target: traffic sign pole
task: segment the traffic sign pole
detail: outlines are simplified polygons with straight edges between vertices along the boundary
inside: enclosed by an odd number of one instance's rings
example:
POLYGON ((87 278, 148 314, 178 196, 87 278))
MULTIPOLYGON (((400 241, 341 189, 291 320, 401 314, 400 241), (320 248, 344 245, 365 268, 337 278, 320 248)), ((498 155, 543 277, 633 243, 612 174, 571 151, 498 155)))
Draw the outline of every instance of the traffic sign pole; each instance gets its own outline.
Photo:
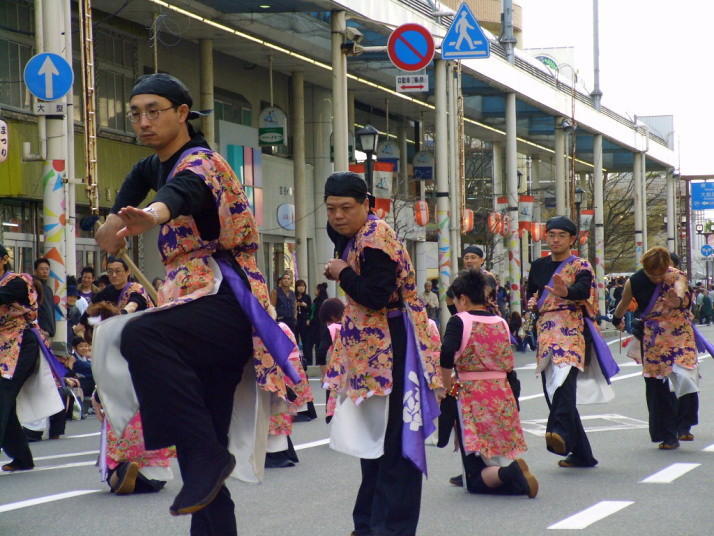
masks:
MULTIPOLYGON (((67 128, 65 124, 66 116, 47 116, 46 122, 47 140, 47 160, 44 165, 41 178, 44 189, 43 203, 44 257, 49 260, 51 271, 48 284, 55 294, 54 314, 56 321, 56 331, 53 340, 53 347, 61 352, 67 348, 66 305, 66 222, 64 181, 65 177, 67 128)), ((35 10, 41 6, 42 26, 35 31, 41 31, 44 43, 45 52, 61 55, 64 47, 65 16, 63 6, 64 2, 52 2, 35 3, 35 10)), ((57 88, 54 80, 47 86, 54 92, 57 88)), ((52 69, 48 64, 46 71, 51 74, 52 69)))

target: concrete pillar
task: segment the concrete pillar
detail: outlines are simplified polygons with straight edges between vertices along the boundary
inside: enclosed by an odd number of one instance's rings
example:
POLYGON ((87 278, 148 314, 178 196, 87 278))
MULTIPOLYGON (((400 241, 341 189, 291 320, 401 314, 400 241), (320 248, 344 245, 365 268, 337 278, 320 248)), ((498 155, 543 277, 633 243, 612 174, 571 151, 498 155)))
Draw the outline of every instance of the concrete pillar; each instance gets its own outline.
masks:
POLYGON ((293 144, 292 151, 294 187, 295 223, 295 235, 297 246, 297 262, 300 278, 308 281, 308 289, 311 280, 308 265, 307 236, 307 215, 309 211, 306 200, 305 157, 305 107, 304 76, 303 72, 294 72, 291 77, 292 87, 292 102, 293 106, 291 122, 292 126, 292 138, 293 144))
POLYGON ((407 139, 408 133, 409 122, 407 118, 403 118, 400 124, 398 132, 398 143, 400 152, 399 161, 398 183, 397 190, 400 194, 406 198, 409 198, 408 169, 407 139))
MULTIPOLYGON (((531 161, 531 192, 540 192, 540 173, 542 164, 538 159, 535 162, 531 161)), ((542 201, 537 194, 535 197, 533 221, 537 223, 541 222, 542 214, 542 201)), ((536 260, 541 257, 543 238, 538 242, 532 241, 532 260, 536 260)))
POLYGON ((644 252, 643 227, 643 204, 641 199, 643 191, 642 186, 642 168, 643 152, 634 153, 633 170, 633 200, 634 208, 635 242, 635 265, 639 267, 641 258, 644 252))
MULTIPOLYGON (((334 169, 330 160, 330 135, 332 127, 332 112, 330 91, 311 85, 312 107, 311 105, 312 114, 306 122, 306 131, 312 138, 312 151, 309 157, 309 163, 313 165, 314 175, 314 195, 313 199, 315 210, 314 264, 310 271, 313 276, 311 293, 317 283, 326 281, 323 275, 325 264, 334 257, 334 245, 326 233, 327 216, 324 201, 324 182, 334 169)), ((331 297, 335 295, 335 282, 327 282, 331 297)))
POLYGON ((642 228, 643 250, 646 252, 648 248, 648 238, 647 209, 647 191, 646 168, 646 152, 643 151, 641 159, 641 184, 642 192, 641 197, 642 209, 642 228))
MULTIPOLYGON (((47 160, 44 164, 41 178, 43 187, 44 256, 50 260, 51 274, 48 283, 58 300, 55 306, 56 333, 52 343, 62 353, 66 352, 67 332, 65 310, 66 312, 66 206, 63 182, 66 178, 66 172, 67 129, 64 117, 48 116, 46 121, 47 137, 47 160)), ((42 10, 42 31, 45 52, 62 55, 65 45, 64 39, 65 17, 61 2, 45 2, 43 6, 34 8, 42 10)), ((61 100, 66 102, 66 97, 61 100)))
POLYGON ((554 147, 555 153, 554 158, 555 162, 555 182, 556 204, 556 215, 569 215, 566 202, 566 171, 565 160, 566 154, 565 150, 566 142, 566 132, 559 126, 563 118, 556 118, 556 124, 554 138, 554 147))
MULTIPOLYGON (((200 53, 201 57, 200 72, 200 109, 210 110, 214 110, 214 75, 213 52, 213 41, 210 39, 200 39, 200 53)), ((215 126, 214 113, 201 118, 201 128, 207 141, 211 147, 215 147, 215 126)))
POLYGON ((348 171, 348 118, 346 64, 346 59, 341 49, 346 27, 346 17, 344 11, 333 11, 331 18, 332 46, 332 92, 334 169, 338 171, 348 171))
POLYGON ((521 274, 521 264, 518 231, 518 190, 517 157, 516 106, 516 93, 507 93, 506 98, 505 115, 506 125, 505 168, 506 175, 507 213, 509 218, 510 230, 507 243, 509 264, 510 296, 511 311, 521 312, 520 280, 521 274))
POLYGON ((435 160, 436 174, 437 220, 439 229, 438 250, 440 314, 442 330, 448 321, 450 314, 446 306, 446 291, 451 282, 451 254, 449 230, 450 226, 448 149, 447 108, 447 76, 446 61, 437 59, 435 67, 435 130, 436 156, 435 160))
MULTIPOLYGON (((493 207, 494 211, 498 211, 498 198, 503 195, 504 173, 503 166, 504 152, 502 144, 494 142, 492 146, 492 155, 493 207)), ((507 277, 507 268, 506 255, 504 245, 504 238, 499 234, 494 235, 493 267, 501 282, 505 284, 507 277)))
POLYGON ((604 281, 605 269, 604 228, 604 187, 602 159, 602 134, 595 134, 593 138, 593 183, 594 237, 595 251, 594 266, 597 283, 599 311, 602 315, 606 312, 604 281))
MULTIPOLYGON (((67 275, 77 276, 76 241, 76 185, 74 181, 76 177, 74 151, 75 146, 74 139, 74 120, 73 99, 69 98, 66 104, 65 128, 66 134, 66 176, 69 180, 65 184, 65 195, 67 215, 67 224, 65 240, 67 275)), ((72 32, 68 31, 64 33, 64 57, 71 66, 73 61, 72 44, 72 32)), ((71 2, 63 2, 65 28, 71 28, 71 2)))
POLYGON ((666 203, 667 225, 667 247, 670 252, 676 252, 676 216, 675 212, 676 198, 676 186, 673 171, 671 168, 667 170, 666 179, 666 203))
POLYGON ((453 65, 449 64, 447 68, 448 112, 448 158, 450 218, 450 242, 452 251, 451 260, 451 274, 455 277, 458 272, 458 261, 461 251, 459 245, 461 219, 460 214, 458 164, 458 142, 457 123, 456 82, 453 65))

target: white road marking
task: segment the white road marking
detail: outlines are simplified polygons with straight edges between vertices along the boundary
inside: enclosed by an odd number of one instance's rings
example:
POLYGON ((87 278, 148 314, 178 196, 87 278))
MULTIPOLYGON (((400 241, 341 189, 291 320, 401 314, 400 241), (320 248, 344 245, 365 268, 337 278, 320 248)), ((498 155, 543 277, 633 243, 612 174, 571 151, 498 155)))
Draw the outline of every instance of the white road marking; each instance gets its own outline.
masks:
POLYGON ((301 450, 329 444, 330 440, 331 439, 328 438, 301 444, 293 446, 295 450, 301 450))
POLYGON ((95 433, 90 433, 74 435, 67 435, 62 438, 63 439, 75 439, 82 438, 99 436, 101 432, 93 432, 95 433))
MULTIPOLYGON (((647 429, 649 426, 646 421, 624 416, 619 414, 601 414, 597 415, 587 415, 581 416, 584 428, 587 433, 610 431, 642 429, 647 429), (601 420, 608 423, 602 426, 590 421, 601 420)), ((532 420, 522 420, 523 430, 534 435, 542 437, 546 430, 547 419, 534 419, 532 420)))
POLYGON ((690 471, 701 465, 698 463, 675 463, 642 480, 641 483, 670 483, 690 471))
POLYGON ((76 462, 67 464, 52 466, 35 467, 34 469, 28 471, 6 472, 0 472, 0 477, 3 476, 18 474, 35 473, 41 471, 70 468, 95 465, 97 463, 94 461, 88 461, 84 462, 76 462))
POLYGON ((714 452, 714 444, 708 446, 701 450, 704 452, 714 452))
POLYGON ((590 507, 547 527, 549 530, 576 530, 586 528, 592 524, 629 506, 635 501, 601 501, 590 507))
POLYGON ((0 513, 38 505, 84 495, 101 492, 103 490, 75 490, 42 497, 9 503, 0 505, 0 513))
MULTIPOLYGON (((43 456, 37 457, 33 457, 34 461, 38 461, 54 459, 63 458, 83 456, 90 455, 96 455, 100 452, 97 450, 88 451, 76 452, 54 455, 43 456)), ((11 460, 0 460, 0 465, 8 462, 11 460)))

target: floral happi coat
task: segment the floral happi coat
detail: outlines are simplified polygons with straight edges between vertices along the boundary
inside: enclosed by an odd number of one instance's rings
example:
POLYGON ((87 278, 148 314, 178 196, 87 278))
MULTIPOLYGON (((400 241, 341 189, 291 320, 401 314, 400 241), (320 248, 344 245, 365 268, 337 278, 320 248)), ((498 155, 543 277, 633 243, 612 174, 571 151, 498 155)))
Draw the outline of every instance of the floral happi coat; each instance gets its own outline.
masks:
POLYGON ((643 373, 644 377, 663 378, 672 373, 673 363, 688 369, 694 369, 698 364, 697 352, 692 324, 692 315, 690 308, 692 297, 688 285, 686 275, 677 269, 669 266, 662 283, 661 292, 648 314, 641 317, 644 322, 643 351, 643 373), (682 299, 681 307, 672 308, 666 304, 667 297, 676 297, 682 299))
MULTIPOLYGON (((329 365, 325 375, 325 388, 347 394, 357 406, 364 400, 374 395, 387 397, 392 391, 392 374, 393 354, 386 308, 374 310, 363 307, 348 295, 339 335, 335 341, 329 365)), ((392 228, 381 219, 369 218, 347 247, 347 263, 357 274, 361 273, 362 254, 365 248, 373 248, 384 252, 397 264, 396 273, 397 289, 389 301, 396 302, 401 298, 414 326, 425 377, 430 389, 442 388, 438 354, 429 335, 426 309, 416 290, 415 272, 408 253, 392 228)))
POLYGON ((537 322, 537 353, 538 371, 542 370, 546 363, 546 359, 550 356, 553 364, 562 366, 567 365, 573 366, 583 371, 585 367, 586 349, 585 339, 583 334, 584 326, 584 308, 590 318, 597 318, 598 310, 597 293, 597 286, 593 271, 589 262, 581 258, 575 258, 560 270, 559 274, 567 287, 574 285, 578 272, 587 271, 593 274, 590 296, 587 300, 568 300, 549 292, 544 302, 538 311, 539 315, 537 322))
MULTIPOLYGON (((164 307, 186 303, 215 292, 214 285, 214 274, 210 260, 215 251, 228 251, 246 274, 252 294, 267 311, 270 304, 266 282, 257 265, 255 255, 258 248, 259 234, 242 185, 232 169, 220 154, 209 149, 193 147, 184 152, 169 176, 168 181, 177 173, 188 170, 200 177, 212 192, 220 222, 220 236, 214 240, 203 240, 193 216, 179 216, 161 225, 159 239, 159 248, 167 273, 165 282, 159 290, 158 305, 164 307)), ((267 350, 262 340, 254 332, 253 339, 254 354, 253 359, 257 383, 260 388, 286 399, 286 383, 284 374, 267 350)))
POLYGON ((269 427, 269 435, 289 435, 292 433, 293 421, 293 415, 300 410, 301 407, 314 400, 313 394, 306 374, 301 361, 300 352, 294 335, 291 329, 285 324, 281 322, 277 324, 292 342, 294 347, 288 359, 300 376, 300 382, 296 385, 287 377, 286 381, 291 390, 295 393, 296 398, 288 403, 288 411, 271 416, 269 427))
POLYGON ((513 460, 527 449, 513 392, 506 378, 466 380, 459 375, 465 372, 509 372, 515 366, 508 325, 505 320, 497 316, 476 316, 465 312, 458 315, 464 323, 464 333, 460 350, 455 355, 454 366, 461 385, 458 400, 464 450, 468 453, 478 453, 483 457, 505 456, 513 460))
POLYGON ((14 279, 21 278, 27 285, 29 306, 16 303, 0 305, 0 376, 8 380, 13 378, 20 353, 24 330, 33 326, 36 322, 38 310, 37 293, 32 283, 32 276, 27 274, 7 272, 0 280, 0 286, 4 286, 14 279))
MULTIPOLYGON (((118 437, 107 420, 107 465, 108 469, 114 469, 122 462, 130 461, 135 462, 141 467, 153 466, 158 467, 169 467, 171 458, 176 456, 174 447, 151 450, 147 450, 144 445, 142 421, 138 411, 129 422, 122 434, 118 437)), ((149 308, 153 306, 153 302, 145 289, 141 284, 134 282, 128 282, 123 289, 116 304, 121 311, 128 303, 131 294, 137 293, 143 296, 149 308)))

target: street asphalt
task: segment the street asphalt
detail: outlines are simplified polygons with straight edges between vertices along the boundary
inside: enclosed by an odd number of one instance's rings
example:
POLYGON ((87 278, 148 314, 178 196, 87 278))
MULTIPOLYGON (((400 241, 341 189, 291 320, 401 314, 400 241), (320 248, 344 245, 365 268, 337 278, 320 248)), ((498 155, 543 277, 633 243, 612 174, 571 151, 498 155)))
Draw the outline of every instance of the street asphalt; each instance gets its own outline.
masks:
MULTIPOLYGON (((608 535, 708 535, 714 533, 711 523, 714 518, 709 502, 714 486, 714 419, 712 415, 714 366, 709 356, 701 361, 700 424, 693 429, 695 441, 682 443, 677 451, 661 451, 649 440, 643 382, 640 368, 619 351, 617 338, 610 347, 622 368, 613 385, 617 397, 606 405, 579 406, 599 466, 592 469, 564 469, 557 466, 558 457, 545 451, 543 433, 547 410, 539 379, 535 377, 532 352, 517 354, 519 376, 522 382, 521 415, 530 451, 523 455, 541 484, 538 496, 532 500, 525 497, 471 495, 449 485, 448 478, 460 473, 460 457, 449 448, 428 447, 429 477, 424 483, 419 536, 543 535, 557 531, 567 534, 608 535)), ((113 496, 99 479, 95 464, 98 447, 98 422, 92 417, 78 422, 69 422, 64 439, 30 444, 38 467, 32 471, 0 475, 0 536, 178 535, 188 534, 189 518, 172 518, 167 511, 180 486, 180 478, 170 481, 162 493, 147 495, 113 496)), ((323 406, 317 406, 321 419, 306 423, 296 423, 293 436, 301 463, 291 468, 267 470, 262 485, 249 485, 231 480, 228 484, 234 497, 240 535, 347 536, 351 530, 351 511, 359 480, 359 461, 335 452, 322 442, 328 435, 323 406)), ((312 381, 318 403, 325 399, 318 382, 312 381)), ((714 328, 704 327, 703 334, 714 341, 714 328)))

